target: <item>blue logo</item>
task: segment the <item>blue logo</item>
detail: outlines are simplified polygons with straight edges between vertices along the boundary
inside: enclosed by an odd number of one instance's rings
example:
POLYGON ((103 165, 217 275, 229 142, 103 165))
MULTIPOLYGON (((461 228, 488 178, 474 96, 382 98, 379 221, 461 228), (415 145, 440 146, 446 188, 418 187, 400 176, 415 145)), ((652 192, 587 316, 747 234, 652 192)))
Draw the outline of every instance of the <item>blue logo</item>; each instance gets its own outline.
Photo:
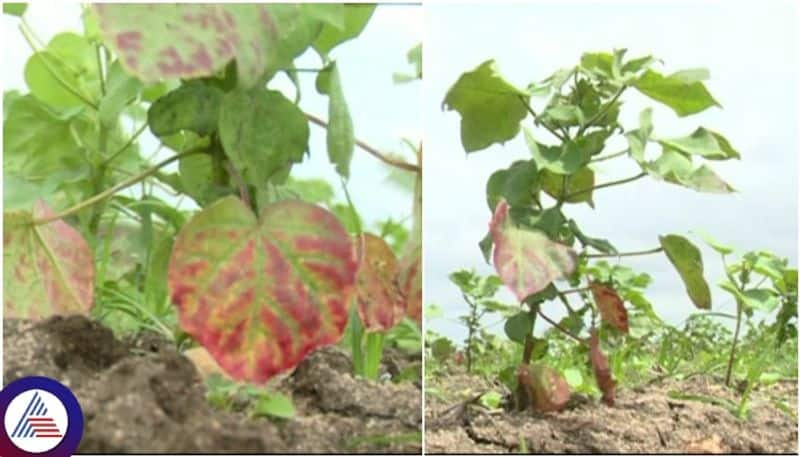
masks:
POLYGON ((13 382, 0 391, 0 408, 3 418, 3 426, 0 432, 0 455, 10 457, 34 455, 44 457, 70 457, 77 448, 83 433, 83 414, 76 398, 69 389, 57 381, 44 377, 26 377, 13 382))

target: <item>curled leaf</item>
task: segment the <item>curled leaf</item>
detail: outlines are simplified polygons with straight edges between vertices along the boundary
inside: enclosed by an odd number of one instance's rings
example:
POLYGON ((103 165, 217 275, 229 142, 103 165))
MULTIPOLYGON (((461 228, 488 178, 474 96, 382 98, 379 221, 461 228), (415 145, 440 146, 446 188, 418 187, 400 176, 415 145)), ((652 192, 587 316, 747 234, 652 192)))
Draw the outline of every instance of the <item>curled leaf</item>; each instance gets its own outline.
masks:
POLYGON ((622 300, 618 293, 613 288, 598 282, 591 282, 589 286, 591 290, 596 304, 602 318, 616 329, 626 333, 628 332, 628 316, 622 300))
POLYGON ((509 216, 509 204, 502 198, 496 206, 494 216, 490 223, 490 230, 495 246, 493 261, 499 276, 508 287, 516 294, 519 301, 524 301, 526 297, 542 290, 555 280, 569 276, 577 266, 577 255, 570 247, 551 241, 542 231, 525 229, 516 226, 509 216))
POLYGON ((397 260, 391 249, 382 238, 365 232, 361 237, 361 245, 363 249, 363 255, 357 278, 357 295, 358 313, 367 331, 385 331, 395 326, 403 317, 405 313, 405 300, 398 285, 397 280, 399 269, 397 260))
POLYGON ((611 372, 607 358, 600 348, 599 338, 597 334, 596 330, 592 330, 590 337, 590 346, 589 355, 590 359, 598 386, 603 393, 602 397, 602 401, 609 406, 614 406, 615 390, 616 383, 611 376, 611 372))
POLYGON ((518 371, 518 382, 525 390, 532 404, 537 410, 546 412, 563 410, 570 398, 570 392, 569 387, 565 379, 554 369, 546 365, 538 363, 529 365, 521 364, 518 371))
POLYGON ((63 315, 73 313, 86 314, 93 306, 95 272, 93 255, 87 243, 80 233, 60 219, 44 224, 34 225, 33 220, 53 216, 53 212, 44 201, 40 200, 34 205, 33 212, 18 212, 4 213, 4 245, 3 280, 4 286, 4 317, 40 319, 55 315, 63 315))
POLYGON ((262 383, 280 372, 295 367, 312 349, 337 342, 342 336, 348 317, 348 307, 354 291, 358 262, 350 237, 334 215, 318 206, 295 200, 284 200, 264 208, 258 219, 239 198, 226 197, 205 208, 184 225, 175 240, 168 271, 168 283, 172 299, 178 308, 180 326, 203 345, 225 371, 235 379, 262 383))

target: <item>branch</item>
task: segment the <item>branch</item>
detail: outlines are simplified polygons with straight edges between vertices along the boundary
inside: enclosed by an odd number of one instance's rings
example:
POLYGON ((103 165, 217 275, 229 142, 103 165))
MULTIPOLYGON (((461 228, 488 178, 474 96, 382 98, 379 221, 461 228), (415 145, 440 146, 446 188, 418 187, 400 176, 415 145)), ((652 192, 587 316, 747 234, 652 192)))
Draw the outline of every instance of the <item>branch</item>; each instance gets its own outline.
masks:
POLYGON ((622 94, 627 88, 627 85, 622 85, 614 95, 610 101, 606 104, 591 118, 577 131, 576 137, 580 137, 583 133, 608 112, 612 106, 619 98, 622 94))
POLYGON ((663 251, 663 247, 659 247, 648 250, 627 252, 612 254, 587 254, 587 258, 612 258, 633 256, 646 255, 661 252, 663 251))
POLYGON ((34 225, 40 225, 55 221, 71 215, 83 209, 93 205, 103 200, 124 189, 136 184, 151 175, 156 173, 160 169, 169 164, 190 155, 202 152, 198 150, 191 150, 171 157, 132 177, 116 185, 57 214, 32 221, 34 225))
POLYGON ((525 106, 527 110, 533 117, 536 123, 540 124, 548 130, 552 134, 560 140, 560 141, 564 142, 568 141, 566 137, 544 122, 539 120, 539 116, 530 105, 526 102, 525 98, 520 94, 518 97, 521 103, 525 106))
MULTIPOLYGON (((416 173, 420 173, 421 169, 419 166, 408 163, 404 161, 392 158, 382 153, 375 148, 360 140, 355 139, 355 144, 378 159, 391 166, 416 173)), ((313 123, 319 126, 327 129, 329 127, 327 122, 309 113, 305 113, 306 117, 313 123)))
POLYGON ((555 328, 575 340, 579 343, 588 346, 588 343, 583 339, 577 336, 562 326, 545 315, 539 309, 538 313, 542 318, 555 328))
POLYGON ((591 160, 590 163, 594 163, 612 159, 626 154, 629 152, 629 148, 621 151, 605 156, 598 157, 591 160))
POLYGON ((101 166, 105 166, 109 164, 133 144, 133 143, 144 131, 147 127, 147 122, 141 126, 123 146, 104 160, 101 166))
POLYGON ((632 177, 627 178, 615 181, 611 181, 606 183, 600 184, 593 187, 584 189, 567 194, 563 199, 567 199, 580 194, 593 191, 599 189, 627 183, 640 179, 648 175, 645 171, 639 174, 632 177))

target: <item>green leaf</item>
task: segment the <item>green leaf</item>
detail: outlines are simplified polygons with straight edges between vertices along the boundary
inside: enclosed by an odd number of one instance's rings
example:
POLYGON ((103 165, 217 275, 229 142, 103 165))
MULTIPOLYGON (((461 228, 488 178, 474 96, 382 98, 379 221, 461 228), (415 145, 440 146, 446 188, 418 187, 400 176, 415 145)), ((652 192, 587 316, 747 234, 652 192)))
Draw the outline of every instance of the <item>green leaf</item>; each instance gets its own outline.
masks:
POLYGON ((494 60, 488 60, 472 71, 462 74, 458 81, 450 88, 443 103, 445 109, 458 111, 461 116, 461 141, 467 153, 484 149, 495 143, 504 143, 518 135, 520 123, 527 115, 528 95, 515 87, 501 77, 494 60))
POLYGON ((396 83, 404 83, 414 81, 422 78, 422 43, 420 43, 408 50, 407 57, 408 63, 413 66, 414 70, 413 74, 395 73, 393 75, 393 81, 396 83))
POLYGON ((614 56, 608 53, 599 52, 597 53, 584 53, 581 58, 581 67, 590 72, 606 79, 612 79, 612 68, 614 60, 614 56))
POLYGON ((580 229, 574 220, 570 219, 568 222, 570 229, 576 237, 580 240, 581 244, 595 248, 598 252, 609 254, 616 254, 617 252, 616 248, 606 239, 592 238, 585 235, 580 229))
POLYGON ((583 377, 581 371, 576 368, 566 368, 562 374, 568 385, 574 389, 580 387, 584 382, 583 377))
POLYGON ((518 343, 524 343, 526 337, 531 335, 533 327, 533 320, 529 312, 525 311, 521 311, 507 319, 507 320, 504 326, 504 331, 509 339, 518 343))
POLYGON ((257 417, 276 417, 286 419, 296 416, 296 410, 293 402, 291 398, 281 393, 273 392, 260 395, 253 408, 253 414, 257 417))
POLYGON ((695 306, 701 309, 711 309, 711 297, 709 287, 703 276, 703 268, 702 255, 698 248, 685 238, 681 236, 673 234, 659 237, 660 243, 665 253, 678 272, 685 285, 688 294, 695 306))
POLYGON ((483 239, 478 243, 480 249, 487 264, 491 264, 491 256, 492 250, 494 243, 491 232, 487 232, 483 239))
POLYGON ((148 111, 148 123, 153 134, 159 137, 171 135, 186 130, 194 132, 201 136, 207 136, 217 131, 221 104, 225 94, 221 90, 198 81, 193 81, 182 85, 178 88, 161 97, 152 104, 148 111))
POLYGON ((644 74, 634 81, 632 85, 643 94, 671 108, 681 117, 698 113, 712 106, 721 106, 710 94, 701 81, 687 81, 686 76, 679 73, 670 76, 666 76, 648 69, 644 74))
POLYGON ((3 261, 4 303, 4 316, 8 318, 24 318, 37 320, 56 315, 65 315, 75 313, 87 314, 93 305, 95 272, 92 252, 81 234, 60 219, 46 224, 32 225, 33 220, 55 215, 44 201, 34 204, 33 211, 5 212, 3 221, 4 243, 3 261))
POLYGON ((490 223, 490 229, 495 246, 493 262, 500 278, 516 295, 519 301, 547 287, 552 281, 569 276, 577 266, 577 256, 572 249, 564 245, 551 241, 545 234, 538 230, 526 230, 518 227, 508 218, 509 208, 505 201, 500 201, 490 223))
POLYGON ((8 14, 14 16, 22 16, 27 9, 28 5, 27 3, 11 3, 3 2, 3 13, 8 14))
POLYGON ((717 241, 707 233, 702 231, 697 231, 697 235, 707 244, 720 254, 724 256, 730 254, 734 252, 734 248, 730 246, 722 244, 717 241))
POLYGON ((735 191, 731 186, 720 178, 715 172, 705 165, 694 168, 690 158, 678 151, 665 148, 660 157, 654 161, 643 165, 644 170, 651 176, 701 192, 716 193, 730 193, 735 191))
MULTIPOLYGON (((431 352, 434 358, 440 362, 449 359, 452 354, 456 351, 456 349, 452 342, 448 339, 444 337, 440 337, 435 340, 431 343, 431 352)), ((426 317, 427 319, 427 312, 426 317)))
POLYGON ((106 94, 100 99, 99 106, 99 117, 104 126, 111 127, 116 126, 120 115, 126 106, 136 98, 142 87, 141 82, 125 73, 118 61, 114 61, 109 68, 106 83, 106 94))
POLYGON ((169 267, 168 281, 172 302, 177 305, 181 327, 203 345, 225 371, 235 379, 262 383, 278 373, 293 368, 314 348, 337 342, 343 334, 355 285, 358 260, 350 237, 334 215, 317 206, 295 200, 284 200, 264 208, 258 219, 238 197, 226 197, 205 208, 186 223, 176 238, 169 267))
POLYGON ((344 18, 343 27, 337 27, 330 24, 325 24, 313 44, 314 49, 322 56, 326 56, 336 46, 361 34, 369 21, 374 11, 376 5, 372 4, 346 4, 344 7, 344 18))
POLYGON ((647 68, 650 65, 656 61, 652 56, 645 56, 638 58, 632 59, 621 66, 621 71, 624 75, 637 73, 643 69, 647 68))
POLYGON ((149 306, 159 306, 167 302, 168 292, 167 278, 169 259, 173 244, 173 236, 163 236, 155 245, 151 254, 144 283, 146 304, 149 306))
POLYGON ((329 96, 328 125, 326 138, 329 158, 330 162, 335 165, 338 174, 345 178, 349 178, 350 166, 355 144, 355 140, 352 121, 344 95, 337 66, 333 63, 318 75, 316 84, 318 92, 329 96))
POLYGON ((779 300, 777 295, 771 289, 763 288, 745 290, 742 294, 744 303, 747 307, 767 313, 769 313, 776 309, 779 305, 779 300))
POLYGON ((540 174, 541 187, 544 192, 556 199, 560 198, 562 194, 567 195, 564 201, 568 203, 576 203, 587 202, 591 207, 595 207, 592 198, 594 182, 594 171, 588 167, 584 167, 571 174, 569 177, 566 189, 564 189, 563 181, 564 177, 562 174, 557 174, 547 170, 543 170, 540 174), (584 190, 588 190, 585 192, 580 192, 584 190))
POLYGON ((527 145, 536 164, 540 169, 563 175, 568 175, 574 173, 589 162, 593 151, 590 148, 582 147, 577 143, 570 141, 558 146, 548 146, 537 143, 528 129, 523 129, 527 145))
POLYGON ((625 135, 629 145, 629 153, 632 158, 641 164, 645 162, 645 149, 653 130, 652 121, 652 108, 646 108, 640 113, 639 120, 639 128, 628 132, 625 135))
POLYGON ((308 149, 309 127, 304 113, 281 93, 277 91, 258 88, 250 91, 238 90, 225 95, 219 116, 219 134, 226 153, 236 168, 246 179, 249 183, 262 186, 271 179, 277 178, 280 172, 288 169, 293 164, 301 161, 304 153, 308 149))
POLYGON ((502 403, 503 395, 496 391, 489 391, 482 395, 479 400, 479 403, 485 407, 491 409, 498 409, 502 403))
POLYGON ((179 159, 179 178, 184 192, 191 197, 202 206, 208 203, 213 195, 212 189, 214 182, 214 167, 212 157, 208 154, 193 154, 179 159))
POLYGON ((490 210, 494 211, 496 205, 501 199, 505 199, 511 206, 530 206, 534 201, 534 196, 539 192, 539 182, 536 164, 532 159, 528 161, 516 161, 509 168, 499 170, 492 174, 488 180, 486 189, 487 201, 490 210))
POLYGON ((740 159, 740 154, 732 148, 729 142, 721 135, 699 126, 691 135, 685 137, 659 140, 658 142, 662 145, 688 154, 701 156, 707 159, 716 160, 725 160, 733 158, 740 159))
POLYGON ((96 62, 94 47, 82 36, 67 32, 55 35, 50 41, 44 50, 33 54, 26 63, 24 73, 26 83, 35 97, 54 108, 66 108, 84 106, 84 102, 69 90, 65 88, 64 84, 77 91, 90 100, 95 101, 100 96, 99 75, 96 62))
POLYGON ((294 193, 296 197, 309 203, 322 204, 328 205, 333 199, 334 195, 334 191, 331 185, 326 180, 315 178, 306 178, 308 179, 295 178, 290 176, 285 185, 290 192, 294 193))

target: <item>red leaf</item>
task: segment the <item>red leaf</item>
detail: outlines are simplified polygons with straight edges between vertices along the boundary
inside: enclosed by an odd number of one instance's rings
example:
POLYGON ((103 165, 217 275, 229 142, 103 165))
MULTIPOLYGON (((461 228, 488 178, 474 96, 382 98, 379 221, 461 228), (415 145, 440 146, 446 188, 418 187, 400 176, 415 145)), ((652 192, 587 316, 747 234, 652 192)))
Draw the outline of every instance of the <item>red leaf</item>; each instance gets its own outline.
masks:
POLYGON ((621 298, 613 288, 598 282, 591 282, 589 286, 591 290, 596 304, 602 318, 611 325, 621 331, 627 333, 629 328, 628 325, 628 315, 621 298))
POLYGON ((546 412, 553 411, 561 411, 566 405, 570 398, 570 394, 569 387, 565 379, 554 369, 546 365, 538 363, 534 363, 529 366, 525 364, 521 364, 518 371, 518 382, 526 391, 531 402, 536 409, 546 412))
POLYGON ((493 262, 500 278, 517 296, 518 300, 522 301, 530 295, 542 290, 553 281, 570 275, 577 266, 577 255, 570 247, 551 241, 542 231, 518 228, 509 218, 509 206, 505 200, 500 200, 495 209, 494 216, 490 223, 490 230, 495 246, 493 262))
POLYGON ((616 383, 612 377, 608 361, 606 357, 602 352, 600 348, 599 338, 595 329, 593 329, 590 336, 590 348, 589 355, 597 383, 603 394, 602 398, 603 402, 610 406, 614 406, 615 390, 616 383))
POLYGON ((353 295, 358 262, 350 237, 333 214, 317 206, 296 200, 285 200, 264 208, 259 219, 236 197, 226 197, 207 207, 185 224, 175 240, 169 266, 168 281, 172 299, 178 308, 181 327, 204 346, 224 370, 237 380, 263 382, 279 372, 295 367, 312 349, 337 342, 341 337, 347 321, 349 304, 353 295))
POLYGON ((61 220, 33 226, 33 220, 54 216, 53 211, 40 199, 34 206, 33 212, 18 212, 4 213, 4 316, 11 317, 37 319, 74 313, 88 313, 93 304, 95 272, 93 255, 87 243, 80 233, 61 220))
POLYGON ((415 243, 408 247, 406 253, 401 259, 399 269, 398 282, 406 299, 406 315, 413 319, 421 325, 422 319, 422 298, 421 249, 419 243, 415 243))
POLYGON ((397 281, 399 271, 397 259, 391 249, 382 238, 368 233, 363 233, 359 244, 365 249, 357 277, 357 295, 358 313, 367 331, 386 331, 394 326, 404 317, 406 304, 397 281))

